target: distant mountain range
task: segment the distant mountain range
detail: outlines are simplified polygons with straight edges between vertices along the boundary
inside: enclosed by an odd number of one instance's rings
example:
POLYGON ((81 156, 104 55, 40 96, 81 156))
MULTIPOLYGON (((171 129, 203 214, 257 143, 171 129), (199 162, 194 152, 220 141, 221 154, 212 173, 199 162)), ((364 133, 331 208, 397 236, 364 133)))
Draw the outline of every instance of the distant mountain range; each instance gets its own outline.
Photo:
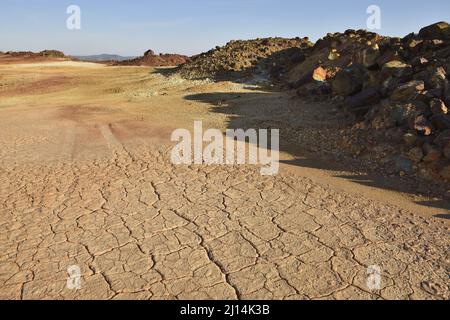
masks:
POLYGON ((127 57, 118 55, 108 54, 101 54, 99 55, 79 56, 72 56, 73 58, 84 61, 98 61, 96 62, 105 61, 123 61, 130 60, 135 58, 137 57, 127 57))

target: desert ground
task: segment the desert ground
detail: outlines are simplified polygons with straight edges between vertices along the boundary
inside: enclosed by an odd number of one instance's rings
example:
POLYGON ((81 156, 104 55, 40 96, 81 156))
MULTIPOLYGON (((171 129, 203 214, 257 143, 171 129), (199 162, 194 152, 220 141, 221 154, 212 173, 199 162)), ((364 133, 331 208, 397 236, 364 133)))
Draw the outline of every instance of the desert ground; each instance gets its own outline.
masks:
POLYGON ((329 105, 307 103, 281 92, 269 91, 253 85, 229 82, 189 81, 170 74, 170 70, 145 67, 110 67, 98 64, 63 61, 0 65, 0 298, 7 299, 449 299, 449 210, 432 199, 411 194, 396 181, 387 185, 384 179, 355 174, 345 165, 321 159, 311 149, 303 150, 319 127, 333 129, 336 117, 317 116, 329 105), (171 133, 178 128, 192 129, 195 120, 202 120, 205 128, 254 127, 281 128, 281 142, 288 134, 301 137, 297 144, 282 147, 280 174, 262 177, 257 166, 246 165, 226 166, 175 166, 170 163, 171 133), (79 291, 67 288, 68 266, 79 265, 82 275, 79 291), (367 268, 373 264, 381 268, 381 286, 379 290, 369 290, 367 268))

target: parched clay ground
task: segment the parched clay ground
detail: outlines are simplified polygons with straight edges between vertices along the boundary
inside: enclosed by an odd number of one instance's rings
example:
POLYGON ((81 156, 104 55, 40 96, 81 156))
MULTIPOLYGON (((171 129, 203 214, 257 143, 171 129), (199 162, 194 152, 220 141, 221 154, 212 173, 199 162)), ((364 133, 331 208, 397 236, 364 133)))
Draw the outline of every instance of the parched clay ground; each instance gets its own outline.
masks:
POLYGON ((278 107, 297 105, 296 112, 307 115, 307 107, 280 94, 275 96, 237 84, 185 81, 173 76, 168 78, 147 68, 106 67, 98 65, 68 62, 66 63, 0 66, 0 298, 13 299, 449 299, 449 245, 448 222, 432 217, 437 214, 448 215, 448 211, 440 207, 430 208, 416 204, 401 194, 344 180, 324 170, 293 165, 287 153, 279 175, 263 177, 256 166, 173 166, 169 160, 171 145, 168 140, 174 128, 192 128, 194 120, 204 120, 204 127, 223 128, 244 123, 251 113, 247 108, 257 105, 260 118, 247 119, 252 125, 269 112, 272 118, 281 117, 278 107), (367 286, 367 266, 377 265, 382 269, 381 290, 371 291, 367 286), (81 290, 67 289, 67 267, 78 265, 82 271, 81 290))

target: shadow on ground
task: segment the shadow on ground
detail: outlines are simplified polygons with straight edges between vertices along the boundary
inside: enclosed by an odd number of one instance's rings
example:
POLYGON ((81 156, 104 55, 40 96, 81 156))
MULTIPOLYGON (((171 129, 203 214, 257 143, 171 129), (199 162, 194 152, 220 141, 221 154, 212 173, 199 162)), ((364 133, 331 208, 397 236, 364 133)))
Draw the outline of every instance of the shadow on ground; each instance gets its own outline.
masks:
MULTIPOLYGON (((414 178, 387 177, 375 171, 372 172, 363 168, 360 161, 347 157, 336 159, 322 149, 332 148, 333 140, 338 141, 339 131, 349 125, 349 121, 329 103, 306 102, 282 92, 254 91, 246 92, 221 92, 198 94, 186 96, 186 100, 201 102, 211 105, 210 112, 225 114, 229 117, 227 128, 234 129, 260 128, 265 129, 280 129, 280 151, 289 153, 295 159, 280 161, 283 163, 294 166, 326 170, 333 172, 333 176, 348 180, 361 185, 395 191, 419 196, 424 195, 435 197, 445 193, 443 187, 431 187, 427 184, 417 182, 414 178), (293 141, 285 141, 284 137, 294 137, 293 141)), ((420 205, 450 210, 450 202, 438 197, 433 201, 416 201, 420 205)), ((449 214, 445 213, 438 218, 449 219, 449 214)))
POLYGON ((160 74, 160 75, 168 77, 177 73, 178 69, 178 67, 154 67, 151 72, 153 74, 160 74))

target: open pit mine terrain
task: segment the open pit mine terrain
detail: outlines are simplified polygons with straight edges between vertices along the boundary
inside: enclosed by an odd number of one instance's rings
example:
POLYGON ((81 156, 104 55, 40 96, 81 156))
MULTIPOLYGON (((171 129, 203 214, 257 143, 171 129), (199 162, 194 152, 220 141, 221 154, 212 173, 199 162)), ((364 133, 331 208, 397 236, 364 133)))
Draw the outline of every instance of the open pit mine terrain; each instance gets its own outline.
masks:
MULTIPOLYGON (((447 116, 446 103, 449 29, 441 25, 405 39, 387 39, 351 30, 313 44, 307 39, 271 39, 235 42, 190 59, 180 67, 134 65, 130 63, 105 64, 74 61, 60 54, 40 55, 0 54, 0 299, 449 299, 449 229, 448 182, 445 178, 447 145, 442 145, 447 116), (173 165, 170 159, 173 130, 180 128, 192 129, 198 119, 206 128, 280 128, 280 169, 277 175, 263 176, 255 165, 173 165), (434 106, 429 113, 399 116, 413 117, 411 126, 397 122, 388 127, 384 122, 377 127, 381 132, 400 135, 397 146, 392 138, 383 139, 403 158, 393 155, 390 162, 379 161, 376 141, 371 139, 377 112, 360 114, 363 106, 385 106, 392 93, 399 99, 421 94, 421 106, 411 104, 410 109, 434 106), (353 60, 347 62, 350 41, 356 41, 358 50, 369 50, 361 67, 353 60), (67 287, 69 266, 78 266, 82 274, 78 291, 67 287), (381 277, 379 289, 368 286, 368 267, 379 266, 381 277), (380 83, 389 87, 373 92, 377 77, 386 77, 380 83), (366 85, 360 73, 372 75, 372 86, 366 85), (391 51, 401 41, 410 45, 391 51), (365 133, 356 143, 354 131, 365 133), (428 179, 419 174, 431 167, 428 179), (434 160, 424 160, 431 152, 434 160), (440 52, 439 58, 428 53, 440 52), (361 149, 362 144, 374 147, 361 149)), ((143 58, 159 61, 151 51, 143 58)), ((381 121, 389 120, 383 108, 381 121)), ((395 106, 404 106, 407 102, 396 102, 395 106)))

